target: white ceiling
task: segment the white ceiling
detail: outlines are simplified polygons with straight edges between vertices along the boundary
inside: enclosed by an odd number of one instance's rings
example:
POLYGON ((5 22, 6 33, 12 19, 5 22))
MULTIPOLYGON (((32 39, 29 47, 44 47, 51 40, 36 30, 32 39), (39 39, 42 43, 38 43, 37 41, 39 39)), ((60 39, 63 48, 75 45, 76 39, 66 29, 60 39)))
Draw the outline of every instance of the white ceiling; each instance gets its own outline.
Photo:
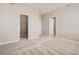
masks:
POLYGON ((52 11, 63 6, 67 5, 67 3, 23 3, 21 4, 20 2, 20 5, 24 5, 25 6, 33 9, 37 9, 40 10, 41 15, 42 14, 46 13, 50 11, 52 11))

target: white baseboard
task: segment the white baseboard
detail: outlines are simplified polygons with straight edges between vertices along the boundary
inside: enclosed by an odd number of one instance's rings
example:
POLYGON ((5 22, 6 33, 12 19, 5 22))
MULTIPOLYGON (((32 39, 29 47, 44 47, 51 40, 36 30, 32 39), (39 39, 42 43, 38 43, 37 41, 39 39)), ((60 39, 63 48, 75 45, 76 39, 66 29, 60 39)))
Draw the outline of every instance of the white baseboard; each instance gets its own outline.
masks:
POLYGON ((12 43, 20 41, 18 40, 15 41, 5 42, 0 43, 0 45, 2 45, 12 43))

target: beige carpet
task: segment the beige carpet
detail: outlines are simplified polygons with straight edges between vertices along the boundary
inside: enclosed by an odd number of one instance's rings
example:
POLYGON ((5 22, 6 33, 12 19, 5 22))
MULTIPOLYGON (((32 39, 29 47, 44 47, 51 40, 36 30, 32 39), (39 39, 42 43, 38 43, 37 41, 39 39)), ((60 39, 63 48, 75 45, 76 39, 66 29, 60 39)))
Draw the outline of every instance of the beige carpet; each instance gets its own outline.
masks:
MULTIPOLYGON (((23 41, 20 45, 22 46, 18 47, 17 46, 12 48, 13 49, 8 49, 6 50, 5 48, 6 51, 0 53, 0 54, 5 55, 78 55, 79 53, 79 42, 78 41, 74 41, 66 39, 60 38, 51 38, 47 37, 43 37, 41 38, 36 40, 35 38, 35 40, 31 40, 27 41, 27 46, 23 41), (17 47, 17 48, 16 49, 16 47, 17 47)), ((4 50, 4 49, 3 48, 3 50, 4 50)), ((1 50, 0 49, 0 51, 1 51, 1 50)))

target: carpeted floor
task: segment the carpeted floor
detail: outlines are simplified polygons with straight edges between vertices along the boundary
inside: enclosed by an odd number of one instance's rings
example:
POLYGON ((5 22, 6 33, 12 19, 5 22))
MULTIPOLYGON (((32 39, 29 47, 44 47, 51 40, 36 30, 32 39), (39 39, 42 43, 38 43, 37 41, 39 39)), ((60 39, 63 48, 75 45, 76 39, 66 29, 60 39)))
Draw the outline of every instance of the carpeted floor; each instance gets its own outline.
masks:
POLYGON ((78 55, 79 53, 79 42, 78 41, 74 41, 62 38, 53 38, 47 37, 43 37, 38 39, 32 40, 27 40, 23 38, 20 38, 22 39, 18 42, 5 45, 0 46, 0 54, 3 55, 78 55))

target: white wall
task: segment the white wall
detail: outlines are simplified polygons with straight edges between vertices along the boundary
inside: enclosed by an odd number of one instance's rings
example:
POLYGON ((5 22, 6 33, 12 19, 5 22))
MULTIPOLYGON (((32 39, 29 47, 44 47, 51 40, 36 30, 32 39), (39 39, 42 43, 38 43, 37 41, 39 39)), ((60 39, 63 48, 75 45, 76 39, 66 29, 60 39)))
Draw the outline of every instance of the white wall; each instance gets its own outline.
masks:
POLYGON ((49 25, 49 20, 47 19, 49 19, 47 15, 42 15, 41 20, 41 22, 42 26, 41 24, 42 31, 42 35, 45 36, 46 34, 46 37, 49 33, 49 27, 48 23, 49 25))
MULTIPOLYGON (((69 7, 63 7, 59 9, 57 9, 54 11, 52 11, 44 15, 44 21, 45 19, 45 18, 49 20, 50 17, 55 16, 56 16, 56 33, 58 37, 61 37, 75 40, 79 40, 79 4, 71 4, 71 6, 69 7)), ((49 30, 45 31, 45 32, 49 32, 47 31, 49 30)), ((47 23, 46 22, 46 24, 47 24, 47 23)), ((49 25, 49 24, 48 23, 48 25, 49 25)), ((44 26, 43 25, 43 27, 44 27, 44 26)), ((43 31, 44 31, 44 30, 43 29, 43 31)))
POLYGON ((6 5, 4 5, 0 4, 0 44, 3 44, 16 41, 18 40, 18 28, 17 30, 18 26, 18 19, 17 21, 18 17, 17 19, 18 15, 17 15, 15 10, 14 7, 6 5))
POLYGON ((30 26, 30 33, 29 31, 30 35, 30 39, 34 39, 39 38, 39 37, 41 34, 41 22, 40 15, 38 11, 34 11, 31 16, 33 18, 29 20, 31 21, 29 22, 30 26))
POLYGON ((20 15, 18 14, 22 14, 30 16, 29 17, 29 26, 28 24, 29 28, 29 39, 34 39, 38 38, 41 33, 41 19, 38 17, 40 17, 38 9, 36 12, 36 10, 34 11, 30 9, 29 9, 25 6, 21 6, 17 5, 16 7, 16 5, 4 4, 0 4, 0 44, 5 44, 6 43, 18 41, 20 38, 19 39, 20 35, 20 15))

